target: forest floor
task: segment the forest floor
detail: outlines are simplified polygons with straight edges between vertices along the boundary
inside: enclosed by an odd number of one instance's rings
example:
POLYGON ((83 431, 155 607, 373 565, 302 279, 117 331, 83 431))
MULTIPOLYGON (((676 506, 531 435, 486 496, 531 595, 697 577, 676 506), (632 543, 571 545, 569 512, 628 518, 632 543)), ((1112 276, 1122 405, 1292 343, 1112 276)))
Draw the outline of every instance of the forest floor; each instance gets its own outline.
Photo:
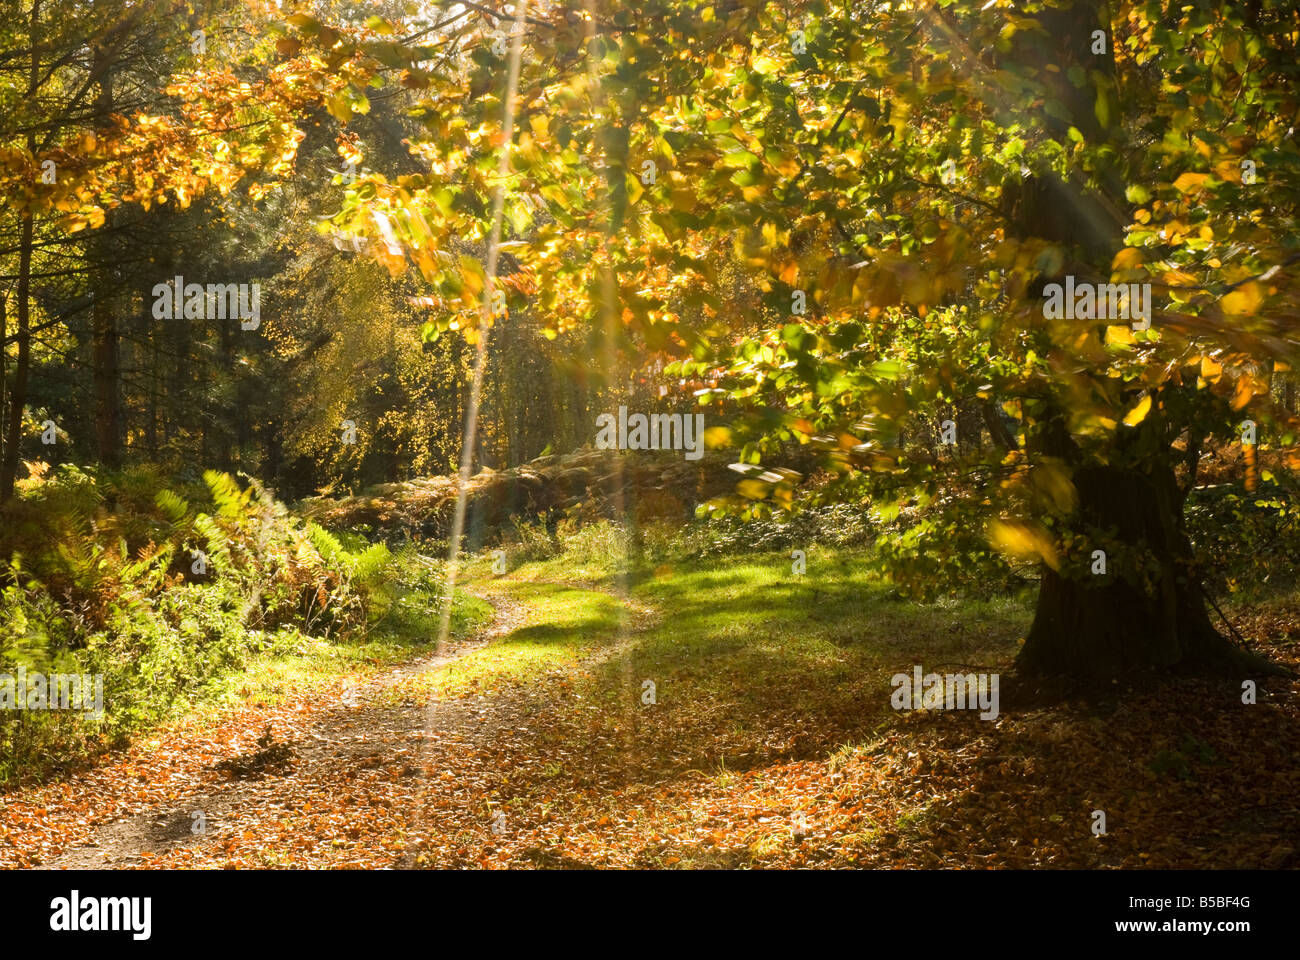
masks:
MULTIPOLYGON (((921 665, 926 672, 1008 672, 1030 616, 1026 597, 922 605, 899 602, 850 555, 826 551, 807 558, 817 577, 796 577, 780 555, 658 569, 628 579, 565 561, 531 563, 498 578, 475 566, 471 589, 496 607, 492 625, 442 653, 301 682, 288 695, 159 728, 80 777, 0 796, 0 865, 27 867, 486 867, 1300 867, 1300 684, 1259 679, 1257 704, 1241 704, 1241 679, 1182 678, 1117 687, 1105 697, 1020 707, 1004 703, 997 719, 981 720, 977 711, 895 711, 889 677, 921 665), (1105 835, 1093 835, 1096 810, 1105 812, 1105 835)), ((1297 666, 1300 608, 1292 598, 1232 614, 1263 653, 1297 666)))

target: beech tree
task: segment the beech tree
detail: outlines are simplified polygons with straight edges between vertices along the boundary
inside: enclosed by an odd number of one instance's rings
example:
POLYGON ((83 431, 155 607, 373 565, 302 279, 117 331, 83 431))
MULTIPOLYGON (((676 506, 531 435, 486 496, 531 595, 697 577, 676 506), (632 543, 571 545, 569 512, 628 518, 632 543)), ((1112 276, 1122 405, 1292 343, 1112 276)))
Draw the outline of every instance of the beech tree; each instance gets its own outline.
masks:
MULTIPOLYGON (((892 553, 900 577, 932 577, 999 553, 1042 564, 1038 609, 1020 660, 1025 671, 1103 678, 1128 669, 1198 665, 1269 670, 1214 629, 1182 511, 1205 443, 1241 439, 1295 458, 1296 418, 1270 387, 1295 359, 1297 151, 1294 144, 1297 11, 1288 3, 986 3, 646 2, 532 4, 525 13, 519 115, 506 202, 509 251, 536 289, 502 284, 511 304, 527 303, 546 335, 586 328, 589 350, 641 351, 677 360, 668 375, 711 377, 699 400, 746 407, 732 434, 747 473, 735 498, 714 508, 753 512, 791 504, 803 488, 791 473, 766 470, 792 441, 822 445, 841 479, 818 495, 863 500, 884 517, 917 510, 892 553), (738 263, 762 298, 760 333, 719 281, 723 264, 738 263), (950 445, 915 442, 947 411, 961 412, 969 435, 950 445), (1066 289, 1079 299, 1058 310, 1066 289)), ((394 180, 367 176, 351 191, 335 223, 376 238, 379 256, 397 272, 412 264, 434 291, 429 330, 478 331, 490 282, 476 258, 446 256, 453 237, 486 237, 505 83, 503 43, 518 9, 463 4, 448 31, 405 44, 379 19, 370 36, 348 35, 300 14, 282 48, 344 82, 327 102, 341 121, 364 102, 363 85, 396 70, 424 132, 411 146, 430 172, 394 180)))

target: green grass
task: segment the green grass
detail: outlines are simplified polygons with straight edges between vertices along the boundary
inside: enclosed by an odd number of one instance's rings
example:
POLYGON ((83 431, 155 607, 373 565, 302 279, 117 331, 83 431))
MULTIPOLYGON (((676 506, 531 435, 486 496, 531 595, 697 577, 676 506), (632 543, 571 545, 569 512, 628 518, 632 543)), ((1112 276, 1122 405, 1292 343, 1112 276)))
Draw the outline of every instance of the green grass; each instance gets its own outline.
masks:
MULTIPOLYGON (((226 675, 203 690, 190 706, 198 710, 210 705, 231 706, 248 700, 274 705, 306 684, 321 683, 362 668, 387 668, 408 660, 417 654, 429 652, 439 633, 438 596, 423 592, 410 592, 400 597, 362 639, 330 640, 301 635, 294 645, 269 650, 251 659, 240 673, 226 675)), ((452 614, 451 633, 453 638, 468 636, 485 625, 492 619, 493 606, 482 598, 458 591, 452 614)))
MULTIPOLYGON (((572 669, 584 701, 605 706, 588 720, 626 734, 630 712, 636 710, 637 736, 645 754, 672 757, 713 774, 750 767, 761 757, 827 755, 845 742, 870 742, 899 715, 889 707, 890 677, 920 664, 927 668, 963 663, 1008 668, 1030 620, 1028 595, 982 600, 946 600, 929 604, 901 601, 856 552, 813 548, 805 575, 795 575, 784 553, 670 564, 620 574, 618 556, 579 563, 568 557, 525 563, 501 577, 490 577, 491 590, 528 608, 528 625, 446 670, 440 691, 449 694, 487 688, 502 679, 520 683, 554 668, 572 669), (640 698, 645 680, 653 681, 660 712, 646 712, 640 698), (620 618, 617 597, 626 588, 631 615, 620 618)), ((480 576, 489 568, 476 562, 471 569, 480 576)))
POLYGON ((554 670, 573 668, 582 658, 594 655, 617 635, 624 611, 615 598, 606 593, 563 584, 528 582, 504 584, 499 581, 478 586, 504 604, 518 605, 524 618, 519 627, 485 647, 466 655, 429 677, 429 691, 441 697, 460 697, 499 685, 525 683, 554 670))
MULTIPOLYGON (((789 558, 778 553, 721 561, 681 563, 635 572, 627 577, 631 599, 657 609, 660 621, 642 634, 637 653, 647 665, 675 671, 690 663, 737 666, 745 676, 761 675, 776 663, 800 662, 819 671, 836 672, 836 666, 862 666, 868 661, 888 666, 948 661, 1013 654, 1027 624, 1029 595, 982 599, 945 600, 927 604, 895 600, 891 589, 852 551, 814 550, 809 553, 807 574, 793 575, 789 558)), ((574 566, 563 559, 529 564, 509 575, 510 580, 563 582, 589 578, 594 569, 574 566)), ((613 590, 621 580, 607 571, 594 585, 613 590)))

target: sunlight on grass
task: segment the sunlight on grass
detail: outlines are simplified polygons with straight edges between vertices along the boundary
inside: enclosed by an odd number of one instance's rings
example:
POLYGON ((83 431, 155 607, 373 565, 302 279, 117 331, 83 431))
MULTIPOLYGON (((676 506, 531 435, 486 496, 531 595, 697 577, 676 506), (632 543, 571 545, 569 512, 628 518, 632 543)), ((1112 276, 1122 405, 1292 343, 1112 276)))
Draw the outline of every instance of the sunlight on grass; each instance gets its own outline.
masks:
POLYGON ((818 549, 810 552, 809 567, 817 576, 793 576, 789 560, 782 553, 667 565, 629 575, 631 607, 654 612, 620 624, 615 579, 586 582, 591 571, 563 557, 531 562, 488 581, 484 588, 527 607, 527 623, 509 636, 441 671, 432 686, 441 696, 459 696, 504 682, 519 683, 561 669, 587 702, 603 702, 609 708, 588 720, 613 742, 629 736, 628 723, 635 723, 637 750, 676 770, 714 770, 719 782, 730 783, 730 774, 754 768, 765 757, 837 757, 840 764, 869 749, 844 746, 873 743, 899 716, 889 705, 890 677, 917 664, 970 663, 1010 665, 1030 616, 1026 597, 920 603, 900 601, 858 553, 818 549), (639 700, 641 684, 654 682, 657 702, 649 708, 639 700))
MULTIPOLYGON (((293 644, 272 648, 250 659, 239 673, 225 674, 202 690, 178 711, 183 715, 211 705, 233 709, 250 702, 274 707, 310 685, 318 685, 355 672, 377 672, 410 660, 414 656, 431 654, 437 626, 436 612, 428 602, 421 608, 413 605, 375 625, 364 640, 330 640, 301 634, 293 644)), ((492 616, 492 606, 480 597, 458 594, 453 615, 453 636, 465 636, 484 626, 492 616)))
POLYGON ((616 633, 622 618, 622 608, 614 598, 605 593, 546 583, 494 585, 484 587, 522 605, 525 611, 525 622, 506 636, 481 649, 470 653, 422 680, 425 692, 444 698, 464 696, 503 684, 523 683, 556 669, 573 666, 583 656, 605 645, 616 633))

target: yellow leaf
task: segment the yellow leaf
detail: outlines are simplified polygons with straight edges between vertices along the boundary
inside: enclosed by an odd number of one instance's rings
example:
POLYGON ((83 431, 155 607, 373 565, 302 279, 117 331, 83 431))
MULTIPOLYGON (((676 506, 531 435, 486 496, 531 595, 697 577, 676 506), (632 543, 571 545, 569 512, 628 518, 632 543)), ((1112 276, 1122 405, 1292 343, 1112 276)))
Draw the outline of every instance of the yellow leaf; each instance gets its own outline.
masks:
POLYGON ((1237 379, 1234 395, 1230 404, 1233 411, 1238 410, 1246 406, 1255 395, 1267 393, 1267 385, 1257 380, 1250 374, 1243 374, 1237 379))
POLYGON ((1053 569, 1059 569, 1059 562, 1056 551, 1048 537, 1041 530, 1024 523, 996 519, 989 522, 987 529, 988 538, 994 547, 1000 551, 1020 559, 1031 559, 1037 557, 1053 569))
POLYGON ((1115 256, 1113 260, 1111 269, 1115 271, 1134 268, 1142 263, 1142 253, 1138 248, 1132 247, 1124 247, 1115 256))
POLYGON ((731 443, 731 432, 729 428, 720 426, 707 427, 704 433, 704 437, 705 445, 710 449, 726 447, 731 443))
POLYGON ((1183 193, 1189 193, 1199 188, 1202 183, 1208 178, 1208 174, 1200 173, 1185 172, 1178 177, 1173 184, 1176 189, 1183 193))
POLYGON ((1161 276, 1161 282, 1166 285, 1182 287, 1191 287, 1196 285, 1196 278, 1186 272, 1179 270, 1170 270, 1164 272, 1161 276))
POLYGON ((1263 300, 1264 295, 1262 285, 1255 281, 1250 281, 1221 298, 1220 305, 1224 314, 1230 316, 1246 316, 1253 315, 1258 309, 1263 300))
POLYGON ((1123 421, 1127 426, 1135 426, 1141 422, 1148 414, 1152 405, 1152 399, 1150 393, 1143 396, 1135 406, 1124 416, 1123 421))
POLYGON ((778 173, 784 176, 793 176, 798 172, 801 166, 801 162, 796 154, 783 154, 781 158, 773 164, 778 173))
POLYGON ((1241 182, 1241 171, 1239 161, 1230 159, 1226 159, 1217 163, 1214 167, 1217 178, 1225 182, 1241 182))
POLYGON ((341 122, 346 123, 351 119, 353 111, 345 91, 342 90, 327 98, 326 107, 329 113, 341 122))
POLYGON ((1112 325, 1107 327, 1106 334, 1106 342, 1131 345, 1135 343, 1135 339, 1129 326, 1123 325, 1112 325))
POLYGON ((465 287, 470 295, 469 299, 471 303, 476 302, 477 297, 481 294, 484 288, 484 281, 485 277, 481 266, 475 258, 463 254, 458 257, 462 271, 462 276, 465 287))
POLYGON ((1031 469, 1029 476, 1034 489, 1060 512, 1072 511, 1077 503, 1077 490, 1069 474, 1060 462, 1048 459, 1031 469))

